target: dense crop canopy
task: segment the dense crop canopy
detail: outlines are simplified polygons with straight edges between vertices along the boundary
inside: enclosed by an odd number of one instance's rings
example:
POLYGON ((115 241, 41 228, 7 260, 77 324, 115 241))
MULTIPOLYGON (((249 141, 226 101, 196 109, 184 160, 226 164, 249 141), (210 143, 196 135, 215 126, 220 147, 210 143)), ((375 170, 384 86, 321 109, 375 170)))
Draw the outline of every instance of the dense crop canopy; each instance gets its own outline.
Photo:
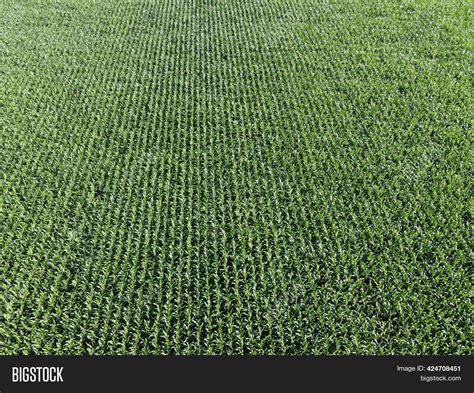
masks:
POLYGON ((472 345, 470 338, 470 189, 471 118, 469 30, 472 23, 469 1, 229 0, 100 0, 2 1, 0 7, 2 216, 0 353, 89 354, 319 354, 468 353, 472 345))

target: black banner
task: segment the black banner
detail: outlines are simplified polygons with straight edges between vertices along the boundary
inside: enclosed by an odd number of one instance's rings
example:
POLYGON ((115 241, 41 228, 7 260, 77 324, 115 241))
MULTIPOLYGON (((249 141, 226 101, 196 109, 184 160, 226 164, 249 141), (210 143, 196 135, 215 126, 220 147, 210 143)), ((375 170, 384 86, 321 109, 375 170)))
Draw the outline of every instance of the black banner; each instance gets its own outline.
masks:
POLYGON ((216 391, 223 392, 231 389, 244 392, 253 391, 263 392, 272 391, 298 392, 302 391, 327 392, 460 392, 473 393, 473 357, 447 356, 388 356, 384 357, 370 356, 275 357, 171 356, 101 356, 2 356, 0 360, 0 393, 29 392, 139 392, 216 391))

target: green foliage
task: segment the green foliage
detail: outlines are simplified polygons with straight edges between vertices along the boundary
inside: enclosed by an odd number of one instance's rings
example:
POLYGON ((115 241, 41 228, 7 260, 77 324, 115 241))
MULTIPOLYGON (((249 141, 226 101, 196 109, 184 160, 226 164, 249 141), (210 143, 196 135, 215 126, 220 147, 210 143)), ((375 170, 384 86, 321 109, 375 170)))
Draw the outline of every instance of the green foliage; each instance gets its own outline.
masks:
POLYGON ((0 4, 2 192, 1 209, 1 354, 468 354, 472 348, 470 303, 472 244, 470 240, 471 162, 470 28, 472 21, 469 1, 229 0, 149 1, 85 0, 5 1, 0 4))

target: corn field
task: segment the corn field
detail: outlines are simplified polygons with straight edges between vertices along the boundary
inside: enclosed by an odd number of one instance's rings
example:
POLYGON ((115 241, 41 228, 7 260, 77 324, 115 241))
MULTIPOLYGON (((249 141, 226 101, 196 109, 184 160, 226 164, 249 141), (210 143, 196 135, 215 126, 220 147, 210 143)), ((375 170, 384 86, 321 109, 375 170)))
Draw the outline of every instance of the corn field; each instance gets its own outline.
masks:
POLYGON ((2 179, 0 256, 1 264, 0 353, 11 354, 468 354, 472 349, 471 301, 472 221, 472 55, 472 8, 469 1, 375 0, 102 0, 3 0, 0 5, 1 64, 0 105, 2 179))

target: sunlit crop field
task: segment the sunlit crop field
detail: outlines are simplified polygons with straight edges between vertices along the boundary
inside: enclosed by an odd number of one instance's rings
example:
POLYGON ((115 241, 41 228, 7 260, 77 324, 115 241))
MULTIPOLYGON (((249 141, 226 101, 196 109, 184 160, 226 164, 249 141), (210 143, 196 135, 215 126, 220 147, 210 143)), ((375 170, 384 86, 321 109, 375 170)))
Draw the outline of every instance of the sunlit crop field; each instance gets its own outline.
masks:
POLYGON ((472 349, 471 329, 472 193, 472 44, 472 5, 469 1, 229 0, 161 0, 151 1, 85 0, 5 1, 0 3, 1 223, 1 289, 0 352, 4 354, 468 354, 472 349))

